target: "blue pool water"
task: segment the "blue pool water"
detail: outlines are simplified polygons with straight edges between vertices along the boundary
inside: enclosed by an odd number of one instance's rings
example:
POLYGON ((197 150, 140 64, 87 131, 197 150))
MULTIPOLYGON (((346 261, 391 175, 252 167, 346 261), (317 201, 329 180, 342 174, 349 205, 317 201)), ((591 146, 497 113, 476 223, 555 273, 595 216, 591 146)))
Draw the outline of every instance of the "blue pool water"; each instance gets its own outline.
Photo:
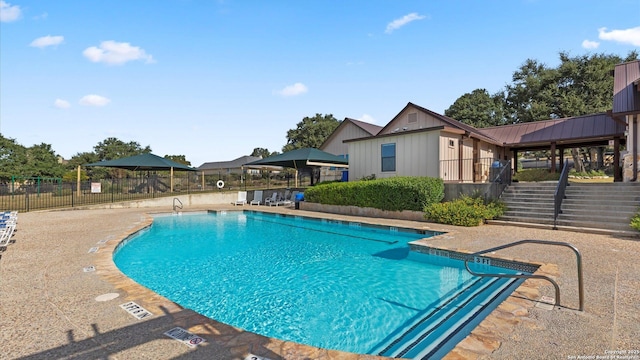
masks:
MULTIPOLYGON (((246 211, 222 213, 155 217, 152 226, 138 234, 115 252, 114 261, 125 274, 141 284, 183 306, 216 320, 266 336, 327 348, 360 353, 421 358, 427 353, 431 359, 444 355, 478 323, 484 315, 498 304, 487 305, 487 299, 503 299, 517 284, 516 280, 482 279, 472 276, 464 269, 462 261, 410 252, 407 243, 433 234, 383 227, 372 228, 356 223, 342 223, 246 211)), ((482 272, 516 273, 512 270, 483 266, 482 272)))

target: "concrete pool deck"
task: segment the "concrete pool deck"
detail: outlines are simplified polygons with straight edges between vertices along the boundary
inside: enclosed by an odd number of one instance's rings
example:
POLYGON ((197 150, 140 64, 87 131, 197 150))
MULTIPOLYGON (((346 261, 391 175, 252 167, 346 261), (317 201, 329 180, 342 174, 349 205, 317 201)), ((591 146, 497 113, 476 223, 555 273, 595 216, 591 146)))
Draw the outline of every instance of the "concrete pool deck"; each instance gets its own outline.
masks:
MULTIPOLYGON (((119 272, 111 259, 112 250, 122 239, 151 223, 150 214, 168 211, 164 208, 72 210, 20 213, 14 242, 0 255, 0 359, 247 359, 252 355, 272 359, 375 359, 379 357, 342 353, 268 338, 225 325, 183 308, 139 285, 119 272), (163 335, 177 326, 202 337, 207 341, 194 349, 163 335), (119 306, 132 300, 154 315, 146 319, 138 320, 119 306), (106 294, 118 294, 112 299, 106 294)), ((510 297, 448 355, 447 359, 526 359, 615 358, 640 359, 640 241, 593 234, 495 225, 465 228, 430 223, 353 217, 260 206, 260 210, 415 228, 447 231, 445 235, 423 241, 433 247, 472 252, 524 239, 550 240, 572 243, 583 255, 585 298, 585 312, 578 311, 578 293, 575 257, 572 250, 538 245, 527 245, 499 251, 495 256, 543 264, 543 271, 557 280, 561 290, 561 307, 547 311, 538 300, 543 296, 554 297, 553 286, 542 280, 530 280, 510 297)), ((234 206, 205 206, 193 210, 242 209, 234 206)), ((244 209, 259 209, 245 205, 244 209)))

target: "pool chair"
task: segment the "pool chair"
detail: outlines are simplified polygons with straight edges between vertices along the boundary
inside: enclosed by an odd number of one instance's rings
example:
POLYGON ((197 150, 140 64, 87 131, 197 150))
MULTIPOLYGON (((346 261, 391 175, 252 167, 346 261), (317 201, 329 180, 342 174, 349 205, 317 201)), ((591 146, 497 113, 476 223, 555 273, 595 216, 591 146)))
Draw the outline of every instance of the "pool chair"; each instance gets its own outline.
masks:
POLYGON ((255 191, 254 192, 254 197, 253 199, 250 203, 250 205, 260 205, 262 201, 263 193, 263 191, 261 190, 257 190, 255 191))
POLYGON ((5 223, 0 224, 0 247, 6 247, 9 243, 15 231, 15 226, 16 226, 15 222, 5 223))
POLYGON ((278 194, 277 192, 274 192, 270 198, 269 196, 266 200, 265 198, 265 205, 273 206, 277 206, 279 205, 278 194))
POLYGON ((243 205, 247 204, 247 192, 245 191, 238 191, 238 197, 234 204, 235 205, 240 205, 245 206, 243 205))

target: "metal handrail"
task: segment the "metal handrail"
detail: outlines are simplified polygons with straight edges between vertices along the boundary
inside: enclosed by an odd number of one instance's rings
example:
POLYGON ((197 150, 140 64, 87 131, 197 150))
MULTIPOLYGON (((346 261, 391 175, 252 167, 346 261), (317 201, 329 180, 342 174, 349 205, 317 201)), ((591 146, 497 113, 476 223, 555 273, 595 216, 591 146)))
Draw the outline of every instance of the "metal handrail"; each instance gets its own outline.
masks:
POLYGON ((176 208, 183 209, 183 205, 179 198, 173 198, 173 212, 176 212, 176 208), (176 200, 179 204, 180 205, 176 205, 176 200))
POLYGON ((577 261, 577 269, 579 293, 579 310, 584 312, 584 296, 583 285, 582 262, 582 256, 576 247, 568 243, 543 240, 523 240, 515 242, 484 250, 471 254, 464 261, 466 270, 474 276, 508 278, 534 278, 547 280, 554 286, 555 290, 556 298, 554 306, 560 306, 560 290, 558 284, 552 279, 546 276, 532 274, 528 275, 522 274, 506 274, 484 273, 477 273, 472 271, 469 267, 468 262, 472 256, 476 262, 476 256, 490 252, 512 247, 523 244, 527 244, 529 243, 550 245, 563 246, 567 247, 573 250, 576 255, 577 261))
POLYGON ((554 224, 553 229, 557 231, 557 220, 560 213, 562 213, 561 208, 562 201, 565 197, 565 191, 568 184, 568 177, 569 171, 568 160, 565 161, 554 195, 554 224))

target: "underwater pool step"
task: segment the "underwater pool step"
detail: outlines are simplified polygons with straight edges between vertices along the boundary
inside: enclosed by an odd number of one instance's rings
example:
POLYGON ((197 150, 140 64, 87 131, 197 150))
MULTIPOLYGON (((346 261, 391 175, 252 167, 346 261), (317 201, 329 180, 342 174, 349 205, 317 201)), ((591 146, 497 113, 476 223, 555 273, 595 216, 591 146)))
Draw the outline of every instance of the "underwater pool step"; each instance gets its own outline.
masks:
POLYGON ((412 322, 407 325, 400 335, 386 341, 375 350, 374 354, 391 357, 398 357, 414 359, 427 359, 438 358, 445 355, 448 350, 442 351, 448 342, 457 343, 475 326, 474 321, 480 314, 489 310, 493 302, 518 283, 520 279, 511 279, 506 280, 495 278, 479 278, 470 283, 467 287, 444 299, 434 308, 427 312, 416 316, 412 322))

